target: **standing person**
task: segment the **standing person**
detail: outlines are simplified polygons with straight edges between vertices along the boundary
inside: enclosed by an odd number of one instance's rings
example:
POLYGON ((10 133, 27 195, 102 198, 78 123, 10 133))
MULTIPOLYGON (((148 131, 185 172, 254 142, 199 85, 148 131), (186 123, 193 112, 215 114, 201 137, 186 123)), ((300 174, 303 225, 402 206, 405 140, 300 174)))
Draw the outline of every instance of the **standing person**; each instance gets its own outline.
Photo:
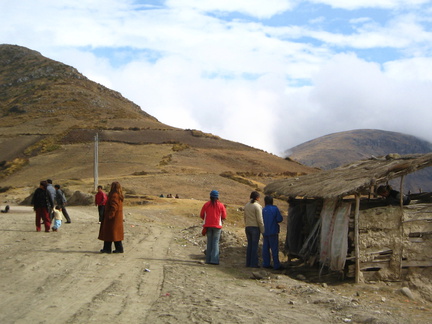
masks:
POLYGON ((66 218, 66 223, 71 223, 71 220, 69 215, 66 209, 67 200, 65 196, 63 191, 60 189, 60 185, 57 184, 53 187, 55 187, 56 193, 56 197, 55 202, 60 208, 64 217, 66 218))
POLYGON ((100 228, 98 239, 104 241, 103 249, 100 250, 101 253, 111 253, 112 243, 114 241, 115 249, 113 253, 124 253, 122 242, 124 238, 123 215, 123 203, 124 197, 121 186, 119 182, 113 182, 110 190, 105 208, 104 215, 100 228))
MULTIPOLYGON (((48 179, 46 180, 47 184, 47 190, 51 197, 51 199, 53 203, 54 204, 56 200, 56 193, 55 189, 52 184, 52 180, 50 179, 48 179)), ((55 205, 52 205, 49 210, 50 220, 52 221, 54 215, 53 212, 53 206, 55 205)))
POLYGON ((260 233, 264 233, 264 225, 262 215, 262 206, 258 202, 260 198, 260 194, 256 191, 252 191, 250 195, 250 201, 245 205, 244 210, 244 214, 245 230, 248 244, 247 244, 246 267, 259 268, 258 257, 258 248, 260 236, 260 233))
POLYGON ((50 212, 53 206, 53 201, 50 194, 47 190, 48 185, 47 181, 41 181, 39 188, 36 189, 33 195, 31 203, 33 205, 35 213, 35 217, 36 231, 41 232, 41 220, 42 218, 45 229, 45 233, 50 231, 51 221, 50 216, 50 212))
POLYGON ((99 219, 99 223, 101 223, 103 219, 104 215, 104 211, 107 200, 107 196, 105 192, 103 191, 103 187, 100 185, 98 185, 98 191, 95 196, 95 204, 98 208, 99 219))
POLYGON ((202 208, 200 213, 200 217, 205 221, 203 226, 206 230, 207 239, 206 262, 208 264, 219 265, 219 245, 220 237, 221 233, 222 223, 226 218, 226 209, 224 205, 219 201, 219 192, 213 189, 210 193, 210 200, 204 204, 202 208))
POLYGON ((283 221, 283 218, 277 206, 273 205, 273 198, 270 196, 265 196, 264 200, 265 202, 265 206, 262 211, 264 226, 265 230, 263 234, 263 249, 262 253, 263 261, 263 268, 271 268, 270 249, 273 260, 273 268, 276 270, 281 270, 282 268, 279 259, 279 236, 280 228, 279 223, 283 221))

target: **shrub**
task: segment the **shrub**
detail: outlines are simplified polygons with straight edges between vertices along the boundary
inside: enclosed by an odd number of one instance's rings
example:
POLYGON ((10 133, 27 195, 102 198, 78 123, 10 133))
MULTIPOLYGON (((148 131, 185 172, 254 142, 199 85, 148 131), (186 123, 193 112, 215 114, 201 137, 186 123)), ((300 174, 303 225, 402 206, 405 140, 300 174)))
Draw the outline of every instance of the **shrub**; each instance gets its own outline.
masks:
POLYGON ((175 152, 177 152, 185 150, 191 147, 187 144, 181 143, 177 143, 173 145, 172 150, 175 152))

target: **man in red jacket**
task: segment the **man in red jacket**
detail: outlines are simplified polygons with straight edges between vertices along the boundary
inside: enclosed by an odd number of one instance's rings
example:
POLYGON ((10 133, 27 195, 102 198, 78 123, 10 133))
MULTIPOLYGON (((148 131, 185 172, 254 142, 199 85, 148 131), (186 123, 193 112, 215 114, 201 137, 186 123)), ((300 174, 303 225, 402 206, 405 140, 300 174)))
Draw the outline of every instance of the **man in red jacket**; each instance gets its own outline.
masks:
POLYGON ((103 190, 103 189, 101 185, 99 185, 97 194, 95 196, 95 205, 98 206, 99 219, 99 223, 101 223, 103 219, 104 215, 104 211, 107 200, 107 195, 103 190))
POLYGON ((204 221, 204 225, 203 226, 206 230, 207 239, 206 262, 208 264, 219 265, 219 243, 221 232, 222 225, 222 221, 226 219, 226 209, 224 205, 219 201, 219 192, 213 189, 210 193, 210 201, 206 202, 203 206, 201 211, 200 216, 204 221))

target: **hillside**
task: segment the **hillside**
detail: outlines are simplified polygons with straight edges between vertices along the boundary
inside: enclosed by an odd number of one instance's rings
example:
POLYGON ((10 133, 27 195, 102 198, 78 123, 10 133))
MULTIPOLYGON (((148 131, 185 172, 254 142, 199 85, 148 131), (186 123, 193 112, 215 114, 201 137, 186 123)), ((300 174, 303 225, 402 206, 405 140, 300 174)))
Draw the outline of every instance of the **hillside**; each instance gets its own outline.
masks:
POLYGON ((118 93, 88 79, 74 68, 44 57, 39 53, 22 47, 10 45, 0 45, 0 186, 3 203, 21 199, 29 195, 42 179, 51 178, 69 192, 77 190, 92 193, 94 188, 93 170, 95 134, 99 133, 99 182, 106 186, 115 179, 123 184, 130 196, 138 197, 137 202, 162 194, 179 194, 181 198, 207 199, 210 189, 219 189, 224 202, 242 204, 247 200, 251 190, 263 188, 267 183, 278 177, 295 176, 315 171, 313 169, 242 144, 230 141, 196 130, 184 130, 165 125, 145 112, 141 108, 118 93))
MULTIPOLYGON (((367 159, 373 157, 384 156, 391 153, 405 154, 428 153, 432 151, 432 144, 426 141, 410 135, 394 132, 372 129, 363 129, 329 134, 301 144, 286 151, 286 154, 292 159, 308 166, 328 170, 355 161, 367 159)), ((405 186, 406 190, 410 190, 415 193, 421 188, 428 191, 432 190, 432 170, 425 169, 407 177, 405 186)))

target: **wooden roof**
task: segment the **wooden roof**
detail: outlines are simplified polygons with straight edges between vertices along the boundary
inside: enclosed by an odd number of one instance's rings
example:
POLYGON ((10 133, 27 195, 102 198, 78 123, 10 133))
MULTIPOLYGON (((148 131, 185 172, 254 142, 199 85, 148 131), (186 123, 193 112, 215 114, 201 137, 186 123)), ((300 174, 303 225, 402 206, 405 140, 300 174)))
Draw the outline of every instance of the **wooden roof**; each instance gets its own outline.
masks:
POLYGON ((385 157, 363 160, 333 169, 320 172, 299 177, 283 179, 271 183, 264 188, 265 194, 281 195, 289 197, 331 198, 359 193, 369 192, 371 186, 382 184, 390 180, 416 171, 427 167, 432 166, 432 153, 425 154, 405 155, 390 154, 385 157))

